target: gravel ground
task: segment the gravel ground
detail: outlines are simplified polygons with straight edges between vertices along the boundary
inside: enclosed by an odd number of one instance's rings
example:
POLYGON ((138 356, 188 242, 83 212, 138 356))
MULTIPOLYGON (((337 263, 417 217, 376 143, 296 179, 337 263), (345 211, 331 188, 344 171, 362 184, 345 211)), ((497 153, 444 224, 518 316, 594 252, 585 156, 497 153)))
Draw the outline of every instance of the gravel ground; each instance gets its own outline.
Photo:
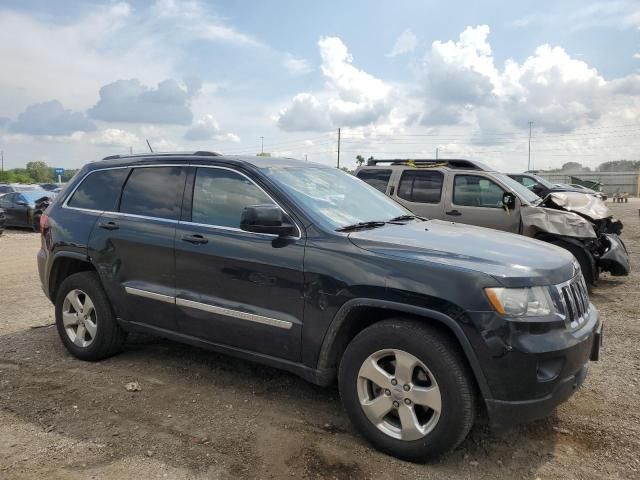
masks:
POLYGON ((640 257, 639 200, 626 204, 609 205, 625 224, 623 235, 636 269, 630 277, 615 278, 605 275, 591 297, 606 323, 602 361, 592 364, 584 387, 548 419, 496 433, 481 425, 475 427, 468 439, 454 452, 438 462, 420 465, 403 462, 374 451, 354 432, 340 406, 336 388, 320 389, 284 372, 162 340, 134 337, 123 354, 95 364, 74 360, 63 348, 52 325, 53 309, 40 290, 35 260, 40 237, 27 231, 9 230, 0 239, 0 479, 152 478, 337 478, 423 478, 619 479, 640 478, 640 257), (128 392, 124 385, 138 381, 142 391, 128 392))

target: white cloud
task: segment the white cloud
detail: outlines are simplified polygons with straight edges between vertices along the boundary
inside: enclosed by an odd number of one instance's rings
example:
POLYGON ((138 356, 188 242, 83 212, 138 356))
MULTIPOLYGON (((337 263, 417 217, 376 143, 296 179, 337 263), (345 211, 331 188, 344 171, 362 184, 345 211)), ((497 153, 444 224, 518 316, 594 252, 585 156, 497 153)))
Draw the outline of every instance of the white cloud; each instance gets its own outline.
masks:
POLYGON ((410 28, 406 28, 400 35, 396 40, 390 52, 385 55, 388 57, 393 57, 413 51, 416 47, 418 42, 416 36, 410 28))
POLYGON ((184 136, 184 139, 188 141, 204 141, 215 140, 221 142, 228 142, 237 143, 240 141, 240 137, 236 134, 229 132, 222 132, 218 122, 211 114, 207 114, 202 118, 196 121, 187 131, 184 136))
POLYGON ((102 146, 115 147, 132 147, 144 142, 136 135, 130 132, 124 130, 113 128, 109 128, 97 133, 95 137, 91 139, 91 143, 102 146))
POLYGON ((640 53, 636 53, 631 56, 635 59, 640 59, 640 53))
POLYGON ((280 111, 277 122, 281 129, 291 131, 324 130, 333 126, 358 126, 373 123, 389 113, 391 106, 392 88, 381 80, 368 73, 353 66, 353 58, 342 40, 336 37, 324 37, 319 40, 318 44, 322 61, 321 70, 326 79, 326 90, 316 95, 309 93, 301 93, 295 96, 290 105, 280 111))
POLYGON ((293 74, 297 74, 300 75, 309 73, 313 70, 311 66, 307 60, 295 57, 290 54, 286 54, 283 60, 283 64, 286 70, 293 74))

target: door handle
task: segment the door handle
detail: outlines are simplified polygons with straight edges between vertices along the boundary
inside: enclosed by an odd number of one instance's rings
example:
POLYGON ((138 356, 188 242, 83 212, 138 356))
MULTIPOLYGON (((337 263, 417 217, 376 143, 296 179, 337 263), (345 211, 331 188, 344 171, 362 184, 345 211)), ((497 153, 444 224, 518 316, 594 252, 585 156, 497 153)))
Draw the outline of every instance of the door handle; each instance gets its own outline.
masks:
POLYGON ((186 235, 182 237, 182 240, 189 243, 196 244, 204 244, 208 243, 208 240, 201 235, 197 234, 192 234, 194 235, 186 235))
POLYGON ((463 214, 459 212, 460 211, 453 209, 455 210, 453 210, 446 212, 445 211, 446 215, 455 216, 460 216, 463 214))
POLYGON ((106 230, 115 230, 119 229, 119 226, 114 222, 110 221, 108 222, 100 222, 98 225, 98 227, 106 230))

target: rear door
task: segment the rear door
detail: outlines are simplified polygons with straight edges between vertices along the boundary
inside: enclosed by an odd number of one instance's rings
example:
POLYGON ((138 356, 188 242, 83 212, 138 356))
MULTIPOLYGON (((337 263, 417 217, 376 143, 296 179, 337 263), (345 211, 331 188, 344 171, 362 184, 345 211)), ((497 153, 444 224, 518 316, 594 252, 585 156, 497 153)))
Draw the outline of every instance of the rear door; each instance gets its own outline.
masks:
POLYGON ((515 233, 519 233, 520 217, 520 201, 516 196, 516 207, 508 212, 503 206, 503 197, 505 190, 497 183, 488 177, 478 174, 455 174, 450 175, 448 193, 446 200, 445 219, 456 222, 496 229, 515 233))
POLYGON ((224 167, 199 167, 191 174, 194 178, 187 190, 185 198, 185 214, 176 231, 176 301, 178 312, 178 324, 181 332, 216 343, 291 360, 299 360, 301 355, 300 346, 304 301, 304 275, 303 271, 304 239, 299 228, 295 237, 285 239, 272 235, 247 232, 240 229, 240 217, 244 208, 251 205, 275 203, 269 195, 248 176, 240 171, 224 167))
POLYGON ((180 213, 186 176, 186 167, 178 165, 132 167, 122 190, 119 206, 115 211, 106 211, 100 215, 91 235, 90 249, 105 284, 109 289, 120 316, 128 321, 149 325, 164 330, 176 330, 175 315, 175 276, 174 243, 176 227, 180 213))
POLYGON ((0 198, 0 206, 5 212, 6 221, 6 225, 13 225, 15 222, 13 218, 15 214, 15 211, 13 203, 14 199, 17 194, 15 193, 8 193, 0 198))
POLYGON ((400 174, 397 182, 398 186, 396 190, 391 197, 406 207, 414 213, 418 215, 430 218, 442 218, 444 210, 443 190, 444 188, 444 173, 439 170, 404 169, 400 174))

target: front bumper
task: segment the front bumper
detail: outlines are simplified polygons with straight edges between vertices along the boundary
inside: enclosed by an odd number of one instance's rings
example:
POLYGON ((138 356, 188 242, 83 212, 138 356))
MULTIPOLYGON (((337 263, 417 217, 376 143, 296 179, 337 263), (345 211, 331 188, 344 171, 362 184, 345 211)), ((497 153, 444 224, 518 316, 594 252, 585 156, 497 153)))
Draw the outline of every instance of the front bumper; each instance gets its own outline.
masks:
POLYGON ((614 276, 625 276, 630 274, 630 263, 627 251, 625 246, 621 239, 615 234, 604 234, 604 236, 609 245, 606 252, 602 254, 598 260, 598 265, 601 270, 610 272, 614 276))
POLYGON ((501 335, 493 335, 487 331, 483 336, 489 350, 480 353, 479 358, 489 390, 489 395, 484 392, 484 399, 490 423, 494 426, 504 426, 527 422, 547 416, 560 404, 566 401, 584 381, 588 368, 588 363, 599 359, 603 325, 598 316, 597 310, 591 305, 585 323, 576 330, 555 328, 545 332, 513 322, 506 330, 501 329, 501 335))

